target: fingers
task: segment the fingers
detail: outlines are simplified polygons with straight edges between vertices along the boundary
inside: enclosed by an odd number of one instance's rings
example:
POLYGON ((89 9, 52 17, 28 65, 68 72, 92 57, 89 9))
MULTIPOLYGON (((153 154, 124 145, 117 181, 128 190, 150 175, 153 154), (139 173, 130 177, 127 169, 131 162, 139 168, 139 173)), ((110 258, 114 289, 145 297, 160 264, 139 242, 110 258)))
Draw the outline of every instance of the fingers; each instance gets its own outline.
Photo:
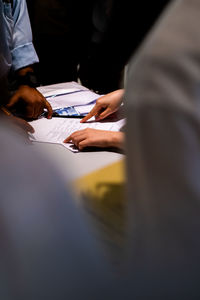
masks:
POLYGON ((79 150, 83 150, 85 148, 89 146, 88 141, 86 140, 82 140, 78 145, 79 150))
POLYGON ((86 139, 87 139, 87 134, 85 130, 79 130, 81 131, 77 131, 73 133, 68 137, 64 140, 64 143, 69 143, 71 141, 74 145, 80 149, 80 147, 79 147, 81 142, 86 139))
POLYGON ((86 147, 95 146, 100 147, 105 146, 105 144, 104 139, 105 141, 104 135, 104 131, 90 128, 85 128, 87 129, 80 130, 73 133, 68 137, 66 138, 64 142, 67 143, 72 142, 75 146, 81 150, 86 147))
POLYGON ((52 118, 53 110, 49 102, 44 98, 45 100, 45 104, 44 108, 46 108, 48 113, 47 116, 48 119, 52 118))
POLYGON ((103 96, 99 98, 96 102, 96 104, 94 108, 88 113, 88 115, 83 118, 80 123, 83 123, 90 119, 91 117, 95 116, 95 118, 97 121, 105 118, 115 111, 117 110, 115 108, 111 108, 114 106, 110 103, 112 103, 112 96, 111 98, 109 93, 108 95, 103 96))
POLYGON ((49 102, 42 96, 40 100, 36 101, 35 102, 33 106, 31 107, 34 112, 33 111, 32 118, 38 118, 44 111, 44 109, 47 109, 47 119, 51 119, 52 118, 53 110, 49 102))
POLYGON ((100 112, 100 114, 96 116, 96 121, 101 120, 107 117, 112 113, 113 113, 109 107, 102 112, 100 112))
POLYGON ((35 94, 35 99, 32 105, 28 105, 27 108, 27 117, 30 118, 37 118, 44 112, 44 108, 46 108, 48 113, 47 116, 47 117, 49 120, 52 116, 53 112, 52 108, 50 104, 43 95, 37 92, 37 94, 35 94), (32 113, 31 115, 31 111, 32 109, 32 113))
POLYGON ((90 119, 92 117, 98 114, 98 113, 100 109, 100 107, 96 104, 94 108, 79 122, 82 123, 83 123, 90 119))
POLYGON ((48 109, 47 110, 47 118, 50 119, 51 119, 53 112, 52 108, 49 102, 42 96, 39 98, 37 98, 33 104, 34 105, 31 105, 27 106, 27 117, 30 118, 37 118, 44 112, 44 108, 48 109), (32 110, 32 114, 31 112, 32 110))
POLYGON ((65 143, 69 143, 72 139, 71 135, 67 137, 63 142, 65 143))
POLYGON ((74 145, 80 150, 82 150, 87 147, 91 145, 90 144, 88 140, 88 139, 83 138, 82 140, 73 141, 73 139, 70 139, 68 142, 71 140, 74 145))
POLYGON ((83 135, 85 131, 85 129, 81 130, 79 130, 74 132, 68 137, 64 140, 64 143, 68 143, 68 142, 72 141, 79 136, 83 135))
POLYGON ((13 107, 20 100, 22 100, 25 106, 26 112, 25 116, 28 118, 36 118, 42 114, 44 110, 44 108, 46 108, 48 113, 47 118, 51 118, 53 113, 53 112, 52 108, 50 104, 40 92, 35 89, 31 88, 27 86, 24 86, 19 88, 17 92, 12 96, 7 106, 9 108, 13 107))

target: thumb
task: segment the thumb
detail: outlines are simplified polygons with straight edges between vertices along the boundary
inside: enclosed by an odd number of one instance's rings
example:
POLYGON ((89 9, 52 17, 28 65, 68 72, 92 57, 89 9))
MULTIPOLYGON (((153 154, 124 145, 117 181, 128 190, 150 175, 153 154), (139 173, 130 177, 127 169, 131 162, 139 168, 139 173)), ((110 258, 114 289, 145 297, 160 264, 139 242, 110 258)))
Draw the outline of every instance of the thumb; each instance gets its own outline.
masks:
POLYGON ((53 111, 51 106, 49 102, 45 99, 45 108, 46 108, 48 113, 47 117, 48 119, 52 118, 53 111))

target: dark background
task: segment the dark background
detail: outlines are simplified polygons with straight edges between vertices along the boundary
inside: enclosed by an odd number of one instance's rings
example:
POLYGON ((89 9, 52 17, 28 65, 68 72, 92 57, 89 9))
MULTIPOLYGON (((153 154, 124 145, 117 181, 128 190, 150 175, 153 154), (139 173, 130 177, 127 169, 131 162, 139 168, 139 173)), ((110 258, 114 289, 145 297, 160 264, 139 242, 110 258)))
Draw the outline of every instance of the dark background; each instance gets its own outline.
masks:
POLYGON ((79 77, 83 85, 101 93, 106 93, 114 90, 120 87, 124 67, 131 55, 137 48, 169 0, 159 0, 149 1, 139 0, 135 1, 125 0, 88 0, 82 1, 78 0, 74 1, 58 0, 27 0, 32 27, 35 46, 40 59, 40 64, 37 72, 42 84, 49 84, 75 80, 79 77))

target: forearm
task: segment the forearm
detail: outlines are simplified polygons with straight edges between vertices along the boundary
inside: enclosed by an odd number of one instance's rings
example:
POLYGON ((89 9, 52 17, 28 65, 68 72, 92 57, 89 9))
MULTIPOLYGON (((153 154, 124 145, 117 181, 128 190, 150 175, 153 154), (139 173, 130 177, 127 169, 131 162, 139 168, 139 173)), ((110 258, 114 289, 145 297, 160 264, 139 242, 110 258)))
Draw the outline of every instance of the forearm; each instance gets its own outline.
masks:
POLYGON ((108 94, 109 96, 110 94, 111 99, 114 101, 118 101, 119 105, 122 101, 124 93, 124 89, 120 89, 115 91, 114 91, 108 94))

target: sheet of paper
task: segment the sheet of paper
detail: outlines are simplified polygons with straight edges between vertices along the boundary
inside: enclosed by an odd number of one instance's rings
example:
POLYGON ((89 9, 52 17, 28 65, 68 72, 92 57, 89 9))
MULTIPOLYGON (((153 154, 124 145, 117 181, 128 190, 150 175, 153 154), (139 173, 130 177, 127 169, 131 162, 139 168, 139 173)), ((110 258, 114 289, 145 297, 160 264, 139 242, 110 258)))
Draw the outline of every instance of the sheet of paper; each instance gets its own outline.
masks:
POLYGON ((72 81, 73 82, 68 82, 44 86, 38 87, 37 89, 46 97, 55 95, 60 94, 66 93, 74 91, 84 90, 88 90, 87 88, 81 85, 76 82, 72 81))
POLYGON ((97 99, 102 96, 88 90, 83 90, 85 91, 79 91, 72 93, 64 95, 62 95, 50 98, 47 99, 51 105, 53 109, 61 108, 69 106, 86 105, 97 99))
POLYGON ((125 121, 124 119, 116 122, 100 122, 80 123, 80 119, 64 118, 53 118, 49 120, 45 118, 42 118, 31 122, 30 123, 35 130, 34 134, 30 135, 31 140, 40 142, 44 142, 61 144, 70 150, 74 152, 78 152, 78 149, 71 144, 66 144, 62 142, 69 136, 69 135, 75 131, 87 128, 92 128, 104 130, 119 131, 122 126, 124 125, 125 121))
POLYGON ((81 114, 86 114, 90 112, 93 108, 95 105, 95 103, 93 104, 86 105, 76 106, 76 110, 81 114))

